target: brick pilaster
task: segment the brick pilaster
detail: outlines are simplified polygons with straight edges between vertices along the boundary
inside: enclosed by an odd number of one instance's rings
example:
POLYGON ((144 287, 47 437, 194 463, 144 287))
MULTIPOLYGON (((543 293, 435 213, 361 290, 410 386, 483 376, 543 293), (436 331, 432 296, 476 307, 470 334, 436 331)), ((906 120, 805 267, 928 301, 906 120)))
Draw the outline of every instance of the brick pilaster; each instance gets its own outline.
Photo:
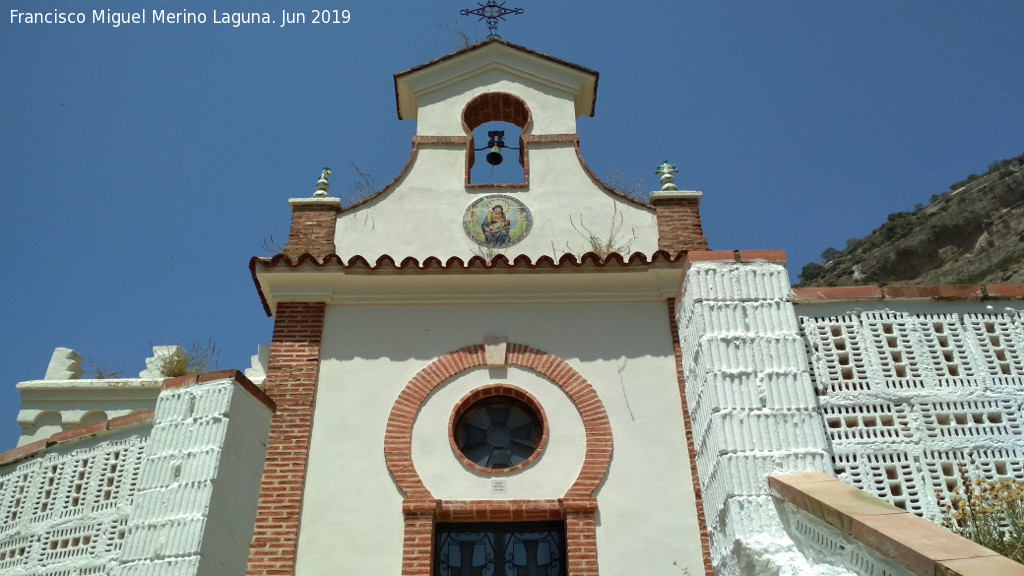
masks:
POLYGON ((658 248, 674 254, 681 251, 700 250, 707 250, 708 242, 702 231, 699 209, 702 193, 693 191, 660 191, 651 193, 650 202, 656 211, 658 231, 658 248))
POLYGON ((334 239, 337 217, 341 209, 341 201, 335 198, 309 198, 307 199, 293 199, 289 201, 292 212, 292 219, 288 241, 282 252, 294 260, 306 252, 319 260, 336 251, 334 239))
POLYGON ((271 425, 253 539, 250 548, 247 575, 254 576, 293 574, 304 484, 306 471, 320 361, 320 350, 326 305, 322 303, 300 302, 280 302, 277 307, 265 387, 267 393, 278 406, 271 425))
POLYGON ((404 528, 402 571, 402 576, 419 576, 428 575, 432 572, 435 522, 439 501, 435 499, 423 499, 419 500, 408 500, 403 504, 404 528))
POLYGON ((573 506, 574 503, 567 502, 565 513, 567 573, 573 576, 598 576, 596 538, 596 500, 590 500, 587 506, 573 506))
POLYGON ((667 301, 671 339, 673 346, 677 379, 681 400, 684 432, 695 499, 695 504, 699 529, 703 563, 706 576, 714 576, 709 537, 703 502, 703 496, 696 461, 697 456, 690 415, 682 364, 682 354, 679 337, 679 329, 676 317, 676 299, 670 297, 667 301))

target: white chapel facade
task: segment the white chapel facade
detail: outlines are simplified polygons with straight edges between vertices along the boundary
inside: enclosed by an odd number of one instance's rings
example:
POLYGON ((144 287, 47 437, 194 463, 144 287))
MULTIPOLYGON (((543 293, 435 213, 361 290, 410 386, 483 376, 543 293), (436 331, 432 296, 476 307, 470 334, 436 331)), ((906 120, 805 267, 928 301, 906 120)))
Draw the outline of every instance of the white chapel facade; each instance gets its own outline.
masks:
MULTIPOLYGON (((326 574, 339 569, 354 572, 472 574, 498 561, 551 574, 626 573, 658 566, 704 572, 701 530, 687 448, 668 304, 680 282, 681 250, 706 247, 696 214, 699 193, 664 192, 666 204, 691 216, 686 245, 659 251, 658 209, 611 190, 591 174, 580 157, 576 118, 594 114, 597 73, 494 39, 394 76, 399 116, 418 123, 411 156, 404 171, 381 192, 347 209, 325 196, 292 201, 293 225, 285 255, 253 262, 252 268, 267 310, 275 315, 275 334, 286 332, 292 313, 302 322, 323 315, 317 347, 305 342, 309 363, 319 363, 304 392, 315 399, 300 421, 308 428, 308 464, 281 464, 302 479, 294 562, 296 574, 326 574), (524 171, 521 182, 494 184, 474 181, 474 129, 490 122, 502 122, 521 134, 501 151, 524 171), (595 254, 581 224, 617 236, 614 257, 595 254)), ((257 521, 249 571, 256 573, 283 543, 270 528, 281 520, 266 506, 257 521)), ((280 344, 276 335, 265 386, 282 416, 295 384, 276 381, 280 344)), ((263 495, 270 499, 287 472, 275 472, 275 437, 272 429, 263 495)), ((286 363, 302 362, 289 350, 286 363)))

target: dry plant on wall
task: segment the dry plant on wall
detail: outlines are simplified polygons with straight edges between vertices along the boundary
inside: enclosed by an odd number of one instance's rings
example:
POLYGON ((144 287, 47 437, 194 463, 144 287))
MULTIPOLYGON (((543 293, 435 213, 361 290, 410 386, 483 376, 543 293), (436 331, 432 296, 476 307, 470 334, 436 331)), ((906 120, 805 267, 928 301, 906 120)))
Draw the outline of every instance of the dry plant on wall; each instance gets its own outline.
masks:
POLYGON ((358 176, 353 182, 353 191, 355 196, 358 196, 359 200, 363 200, 375 194, 378 190, 374 176, 361 170, 355 163, 350 161, 350 163, 358 176))
POLYGON ((567 242, 566 246, 567 252, 572 253, 579 257, 588 252, 593 252, 603 259, 615 253, 625 256, 630 253, 631 244, 637 239, 635 229, 631 228, 628 235, 623 232, 624 216, 618 212, 617 205, 613 205, 613 211, 607 232, 598 233, 587 226, 581 213, 578 225, 570 215, 570 223, 574 229, 584 241, 584 247, 583 252, 574 251, 567 242))
POLYGON ((124 371, 115 369, 107 365, 98 365, 91 357, 87 360, 92 373, 90 378, 100 380, 108 380, 117 379, 123 377, 124 371))
POLYGON ((624 195, 641 202, 646 202, 650 194, 650 190, 647 187, 645 180, 642 176, 636 175, 628 177, 622 172, 616 168, 612 168, 604 182, 614 190, 624 195))
MULTIPOLYGON (((456 51, 461 50, 479 42, 479 38, 471 38, 461 27, 456 20, 451 24, 438 24, 437 27, 442 29, 451 37, 456 40, 457 44, 453 47, 449 45, 445 48, 456 51)), ((436 41, 434 46, 440 46, 436 41)))
MULTIPOLYGON (((377 185, 374 176, 361 170, 354 162, 350 162, 358 177, 353 183, 353 189, 350 196, 359 198, 347 204, 351 205, 366 199, 378 192, 377 185)), ((363 226, 369 226, 371 230, 375 228, 375 223, 372 208, 367 208, 363 213, 363 226)))
POLYGON ((952 501, 943 512, 942 524, 951 531, 986 547, 1017 562, 1024 563, 1024 482, 1014 479, 996 479, 980 477, 969 481, 966 466, 960 463, 959 469, 962 480, 961 493, 953 496, 952 501))
POLYGON ((491 264, 493 259, 500 254, 505 254, 505 249, 499 249, 487 246, 476 246, 472 249, 472 253, 476 256, 482 258, 487 264, 491 264))
POLYGON ((178 344, 178 348, 174 353, 163 358, 160 367, 162 374, 166 377, 175 377, 200 374, 206 372, 208 368, 213 369, 217 368, 216 358, 219 353, 216 344, 211 339, 204 347, 193 342, 186 350, 178 344))
POLYGON ((682 576, 690 576, 690 574, 687 568, 680 566, 679 567, 678 561, 673 561, 673 565, 681 571, 682 576))
POLYGON ((278 243, 272 234, 264 239, 260 248, 272 256, 284 253, 284 247, 278 243))

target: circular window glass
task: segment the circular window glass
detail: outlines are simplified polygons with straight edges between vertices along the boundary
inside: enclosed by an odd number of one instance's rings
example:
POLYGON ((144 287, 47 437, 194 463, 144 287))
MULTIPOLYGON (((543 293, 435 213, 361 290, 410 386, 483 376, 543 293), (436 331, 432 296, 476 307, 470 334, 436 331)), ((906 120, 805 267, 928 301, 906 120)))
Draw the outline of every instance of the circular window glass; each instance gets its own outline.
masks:
POLYGON ((515 467, 525 462, 537 451, 542 435, 541 420, 533 409, 522 401, 511 397, 497 396, 478 401, 465 410, 456 422, 453 432, 456 447, 466 459, 480 467, 492 469, 503 469, 515 467))

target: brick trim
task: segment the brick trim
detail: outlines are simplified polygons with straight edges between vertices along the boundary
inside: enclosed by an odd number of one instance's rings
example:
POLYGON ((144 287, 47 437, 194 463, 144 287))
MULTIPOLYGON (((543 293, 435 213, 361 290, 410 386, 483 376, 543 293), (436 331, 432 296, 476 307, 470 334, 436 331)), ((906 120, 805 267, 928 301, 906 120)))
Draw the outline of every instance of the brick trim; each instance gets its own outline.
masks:
POLYGON ((804 473, 800 474, 776 474, 768 477, 768 485, 774 493, 797 508, 828 524, 837 531, 858 542, 911 573, 925 575, 979 575, 998 574, 1007 576, 1024 574, 1023 566, 979 544, 970 541, 942 527, 823 473, 804 473))
POLYGON ((320 363, 320 351, 326 307, 325 303, 305 302, 280 302, 277 308, 266 379, 264 383, 267 395, 276 403, 277 410, 272 419, 256 517, 247 570, 249 576, 293 573, 302 507, 302 502, 320 363))
POLYGON ((276 404, 264 391, 260 389, 239 370, 223 370, 195 375, 189 375, 165 379, 161 386, 161 390, 166 390, 197 385, 213 381, 231 379, 273 412, 276 411, 276 404))
POLYGON ((694 492, 703 563, 706 576, 714 576, 709 534, 704 510, 702 490, 697 467, 697 454, 692 429, 685 386, 685 379, 682 366, 682 354, 675 308, 676 299, 668 299, 667 304, 670 333, 675 361, 675 368, 682 409, 684 431, 690 467, 691 481, 694 492))
POLYGON ((529 184, 529 169, 528 142, 524 137, 532 125, 532 115, 524 100, 514 95, 503 92, 488 92, 471 99, 464 107, 461 115, 463 128, 468 137, 466 154, 465 175, 465 184, 467 188, 483 188, 487 187, 508 188, 526 188, 529 184), (471 184, 471 171, 475 161, 474 145, 472 131, 483 124, 494 121, 512 123, 520 128, 519 146, 519 162, 523 169, 523 182, 512 184, 471 184))
POLYGON ((430 500, 404 507, 406 529, 403 562, 403 575, 410 574, 430 575, 433 564, 433 526, 438 522, 518 522, 564 520, 567 569, 568 576, 597 576, 596 522, 597 502, 595 498, 527 500, 442 501, 430 500), (425 518, 432 518, 430 525, 430 547, 422 546, 427 540, 425 518))
POLYGON ((854 286, 793 288, 794 302, 844 301, 912 299, 920 299, 940 301, 957 300, 979 300, 1024 299, 1024 285, 984 284, 980 285, 889 286, 868 285, 854 286))
POLYGON ((471 140, 471 136, 426 136, 414 135, 412 138, 412 142, 415 147, 426 145, 450 145, 465 146, 467 143, 467 139, 471 140))
POLYGON ((532 125, 532 115, 524 100, 512 94, 503 92, 488 92, 471 99, 464 107, 461 115, 463 128, 467 134, 471 134, 473 130, 485 123, 499 121, 513 124, 517 126, 525 133, 532 125))
POLYGON ((708 243, 702 229, 699 207, 700 197, 659 198, 652 194, 650 201, 656 212, 656 216, 658 236, 658 248, 671 252, 708 250, 708 243))
POLYGON ((412 431, 414 420, 422 405, 435 389, 462 372, 486 366, 484 345, 468 346, 439 358, 418 372, 399 395, 390 414, 385 435, 385 460, 390 473, 405 498, 403 508, 405 526, 402 575, 431 575, 433 548, 433 526, 438 521, 506 521, 564 519, 566 524, 566 548, 568 575, 573 576, 597 576, 596 533, 597 500, 592 496, 607 474, 612 452, 612 441, 610 424, 601 399, 588 381, 566 362, 555 356, 521 344, 508 343, 505 364, 531 370, 549 379, 563 390, 580 412, 586 433, 586 453, 581 473, 562 499, 554 500, 511 500, 443 501, 434 499, 421 480, 412 461, 412 431))
POLYGON ((431 574, 433 563, 434 532, 435 518, 439 502, 434 500, 408 501, 403 505, 404 529, 402 576, 425 575, 431 574))
POLYGON ((579 141, 579 135, 575 133, 560 133, 556 134, 526 135, 522 137, 523 141, 529 144, 564 143, 568 143, 578 145, 579 141))
POLYGON ((562 501, 553 499, 543 500, 447 500, 439 501, 436 518, 437 522, 500 522, 561 520, 565 512, 562 501))
POLYGON ((340 200, 332 198, 313 198, 295 201, 291 201, 292 217, 289 233, 289 239, 282 252, 293 260, 305 254, 309 254, 319 260, 336 251, 334 236, 338 214, 341 210, 340 200))
POLYGON ((541 404, 531 395, 521 388, 508 384, 492 384, 480 387, 470 392, 457 403, 450 416, 448 425, 449 443, 453 453, 463 466, 472 471, 489 476, 508 475, 522 470, 528 467, 539 458, 546 446, 549 431, 547 418, 541 404), (534 452, 523 463, 504 469, 484 468, 466 458, 456 444, 455 435, 455 428, 458 421, 468 408, 480 400, 490 397, 511 397, 524 403, 537 415, 541 425, 541 437, 534 452))
POLYGON ((568 512, 565 518, 567 573, 571 576, 598 576, 596 541, 596 516, 592 513, 581 512, 568 512))
POLYGON ((848 286, 846 287, 834 287, 820 288, 816 287, 800 288, 793 288, 794 302, 807 301, 825 301, 829 300, 860 301, 881 300, 883 296, 880 286, 848 286))
MULTIPOLYGON (((506 363, 533 371, 549 379, 562 389, 579 410, 586 433, 586 454, 581 472, 566 494, 566 498, 590 498, 607 473, 610 463, 612 448, 611 428, 602 401, 590 383, 568 364, 555 356, 525 345, 509 343, 506 363)), ((465 371, 486 366, 483 344, 460 349, 437 359, 415 375, 399 395, 389 416, 385 436, 385 458, 388 469, 406 499, 433 499, 416 471, 412 459, 412 431, 415 418, 420 408, 434 389, 451 378, 465 371)))

